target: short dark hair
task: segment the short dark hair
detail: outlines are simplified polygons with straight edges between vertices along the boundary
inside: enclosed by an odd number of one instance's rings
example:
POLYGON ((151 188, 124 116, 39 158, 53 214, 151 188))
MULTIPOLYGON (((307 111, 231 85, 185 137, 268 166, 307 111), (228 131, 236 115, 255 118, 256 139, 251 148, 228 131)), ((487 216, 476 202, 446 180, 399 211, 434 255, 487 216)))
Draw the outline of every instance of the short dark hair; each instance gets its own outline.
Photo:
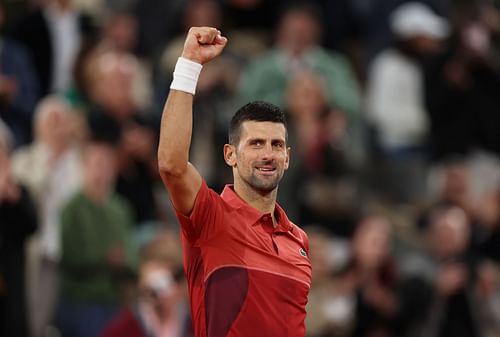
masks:
POLYGON ((287 128, 286 118, 284 112, 277 106, 268 102, 258 101, 255 101, 248 103, 239 109, 231 119, 228 133, 229 143, 236 146, 239 142, 240 138, 241 125, 246 121, 273 122, 282 124, 287 128))

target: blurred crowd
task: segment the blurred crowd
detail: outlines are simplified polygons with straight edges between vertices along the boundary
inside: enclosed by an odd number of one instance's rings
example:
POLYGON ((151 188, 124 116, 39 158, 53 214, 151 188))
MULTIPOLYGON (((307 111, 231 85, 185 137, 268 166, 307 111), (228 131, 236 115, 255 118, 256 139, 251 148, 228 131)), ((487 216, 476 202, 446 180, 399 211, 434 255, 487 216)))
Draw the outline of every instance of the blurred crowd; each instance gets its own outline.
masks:
POLYGON ((499 337, 500 333, 500 2, 492 0, 311 0, 302 2, 247 0, 0 0, 0 337, 192 337, 178 234, 178 223, 157 172, 156 153, 161 113, 186 32, 190 26, 217 26, 230 41, 222 56, 204 66, 194 99, 194 126, 190 159, 217 192, 233 179, 221 156, 230 117, 239 106, 251 100, 265 100, 278 105, 287 113, 291 163, 279 188, 278 200, 293 221, 309 232, 313 280, 308 306, 307 337, 499 337))

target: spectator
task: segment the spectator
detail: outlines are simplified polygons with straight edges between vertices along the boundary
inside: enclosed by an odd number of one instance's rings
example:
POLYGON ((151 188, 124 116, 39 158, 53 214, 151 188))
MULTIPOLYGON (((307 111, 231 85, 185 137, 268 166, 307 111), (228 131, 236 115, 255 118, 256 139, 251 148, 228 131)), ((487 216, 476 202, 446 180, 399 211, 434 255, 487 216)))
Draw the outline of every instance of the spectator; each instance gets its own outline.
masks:
MULTIPOLYGON (((27 143, 31 140, 31 127, 33 110, 39 95, 37 78, 35 72, 32 62, 27 51, 12 40, 5 37, 0 33, 1 46, 0 51, 0 119, 4 121, 12 131, 14 138, 14 147, 27 143)), ((5 17, 3 2, 0 5, 0 29, 2 29, 5 17)))
POLYGON ((77 141, 83 130, 80 118, 67 105, 63 99, 56 96, 49 96, 40 102, 35 113, 34 124, 35 138, 32 144, 19 148, 13 155, 13 172, 17 180, 25 185, 34 199, 38 211, 39 229, 30 244, 30 254, 29 259, 31 264, 29 285, 30 311, 32 330, 34 336, 42 336, 47 326, 53 322, 55 312, 59 281, 58 266, 60 258, 60 217, 61 209, 81 186, 81 162, 80 153, 77 141))
POLYGON ((15 182, 11 167, 10 154, 11 138, 10 133, 6 126, 0 120, 0 336, 23 337, 28 336, 25 288, 25 262, 24 245, 28 236, 34 232, 37 226, 36 217, 36 211, 27 191, 15 182))
POLYGON ((58 327, 64 337, 96 337, 118 310, 120 302, 120 282, 127 267, 127 247, 133 216, 126 202, 113 191, 117 172, 117 155, 113 145, 95 139, 85 146, 83 153, 84 184, 82 190, 73 197, 63 209, 61 221, 62 239, 61 280, 61 295, 57 318, 58 327))
POLYGON ((399 282, 399 273, 391 255, 392 235, 392 228, 387 218, 381 215, 369 215, 362 218, 357 227, 352 242, 352 258, 345 271, 341 274, 339 282, 341 291, 351 291, 355 299, 355 319, 353 327, 352 336, 391 336, 394 323, 398 314, 399 302, 396 290, 399 282))
POLYGON ((353 308, 355 304, 352 298, 338 293, 338 285, 333 275, 345 266, 343 264, 348 256, 349 243, 334 239, 330 233, 319 227, 309 226, 305 228, 308 235, 311 252, 310 256, 313 273, 313 280, 308 298, 306 324, 307 328, 306 333, 306 337, 313 337, 334 336, 339 337, 348 335, 350 330, 352 329, 351 324, 355 319, 351 316, 354 312, 353 308))
POLYGON ((71 0, 49 0, 41 3, 40 7, 21 18, 13 27, 11 32, 12 36, 27 48, 34 63, 39 84, 41 98, 51 92, 61 93, 70 87, 72 83, 72 68, 74 64, 75 58, 82 43, 91 38, 95 30, 90 18, 84 15, 73 8, 71 0))
POLYGON ((493 319, 493 327, 498 324, 500 317, 498 313, 498 297, 495 277, 491 277, 491 270, 488 265, 474 257, 468 250, 471 230, 470 221, 463 210, 455 206, 444 206, 436 209, 431 216, 426 236, 430 255, 425 254, 421 257, 413 256, 403 261, 402 268, 404 279, 401 289, 401 300, 400 323, 403 330, 398 332, 398 336, 451 336, 462 337, 485 336, 483 329, 491 328, 491 322, 485 321, 493 319), (481 314, 475 307, 476 303, 481 303, 481 314))
POLYGON ((308 71, 299 71, 290 76, 287 91, 287 106, 286 111, 289 124, 289 143, 295 156, 299 160, 292 161, 287 174, 284 178, 278 193, 280 200, 288 209, 292 210, 290 216, 300 223, 315 223, 338 235, 348 236, 352 234, 356 209, 355 197, 359 195, 353 167, 353 152, 345 113, 337 108, 332 108, 328 105, 324 83, 318 75, 308 71))
POLYGON ((194 337, 188 311, 186 297, 186 289, 183 277, 182 263, 180 257, 180 248, 176 234, 166 231, 157 233, 155 238, 145 245, 142 250, 138 284, 139 296, 136 307, 124 309, 114 318, 102 333, 101 337, 194 337))
POLYGON ((498 265, 500 262, 500 189, 496 189, 481 198, 475 210, 476 219, 476 223, 473 229, 472 243, 473 247, 478 254, 487 259, 495 261, 498 265))
POLYGON ((152 84, 150 64, 146 60, 139 57, 136 52, 138 41, 138 21, 133 15, 126 12, 109 13, 104 22, 102 31, 97 44, 95 47, 98 52, 107 52, 105 51, 127 54, 136 61, 132 93, 138 109, 145 112, 149 112, 152 100, 152 84))
POLYGON ((156 134, 152 119, 142 113, 134 96, 134 83, 138 75, 137 60, 132 54, 113 51, 96 52, 91 65, 93 71, 91 75, 90 98, 93 108, 89 114, 89 123, 104 136, 107 132, 107 128, 117 129, 119 135, 117 192, 126 198, 134 209, 134 223, 138 225, 156 220, 158 216, 156 201, 153 192, 155 183, 158 179, 155 148, 156 144, 156 134))
POLYGON ((414 2, 406 3, 395 9, 391 17, 391 27, 398 40, 394 46, 381 52, 374 60, 369 71, 366 100, 367 119, 374 131, 376 144, 379 146, 383 162, 383 182, 393 200, 399 202, 410 202, 422 197, 425 177, 426 150, 429 122, 424 99, 424 81, 421 61, 433 54, 440 47, 440 42, 448 33, 448 25, 446 21, 432 12, 425 4, 414 2))
POLYGON ((250 63, 243 73, 239 89, 240 101, 245 102, 256 100, 262 100, 270 102, 282 107, 285 105, 287 83, 291 74, 298 70, 307 69, 321 76, 325 82, 327 90, 327 100, 329 104, 337 104, 347 115, 349 120, 356 120, 360 105, 360 94, 358 85, 348 60, 340 54, 325 50, 319 45, 321 32, 321 22, 316 8, 307 4, 293 5, 282 14, 276 33, 276 41, 273 47, 267 52, 250 63))
POLYGON ((455 33, 447 49, 443 51, 437 61, 429 66, 427 72, 426 87, 427 105, 431 119, 431 140, 433 159, 442 160, 457 154, 468 154, 473 151, 481 150, 487 151, 497 157, 500 153, 500 141, 499 134, 494 126, 500 122, 497 112, 500 108, 500 101, 496 91, 500 83, 500 72, 498 66, 498 48, 495 44, 498 34, 498 28, 490 27, 500 24, 499 11, 492 9, 489 15, 494 20, 489 20, 478 15, 475 6, 469 6, 457 14, 458 18, 455 33))
POLYGON ((321 333, 311 336, 351 336, 355 337, 368 336, 392 336, 399 308, 399 303, 397 292, 399 277, 396 265, 391 255, 392 230, 386 216, 372 214, 363 217, 359 222, 350 245, 350 254, 343 265, 337 267, 336 273, 330 281, 324 276, 325 269, 328 265, 328 259, 332 258, 332 250, 326 255, 324 242, 318 252, 319 256, 314 258, 313 261, 323 258, 319 276, 329 291, 325 293, 323 288, 323 296, 318 299, 316 291, 321 291, 321 287, 311 291, 313 303, 319 307, 311 310, 318 313, 319 317, 311 317, 310 320, 323 319, 323 329, 321 333))

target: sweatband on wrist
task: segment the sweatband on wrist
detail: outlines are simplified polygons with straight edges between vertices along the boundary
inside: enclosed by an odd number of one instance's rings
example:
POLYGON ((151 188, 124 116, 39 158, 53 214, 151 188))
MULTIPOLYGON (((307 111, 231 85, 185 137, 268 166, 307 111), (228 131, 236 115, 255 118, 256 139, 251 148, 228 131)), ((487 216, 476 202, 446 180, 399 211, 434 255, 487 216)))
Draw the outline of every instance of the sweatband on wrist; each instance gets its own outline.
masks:
POLYGON ((196 87, 199 75, 202 69, 202 65, 188 59, 181 57, 179 57, 176 64, 173 75, 173 80, 171 84, 170 89, 178 90, 189 93, 195 95, 196 87))

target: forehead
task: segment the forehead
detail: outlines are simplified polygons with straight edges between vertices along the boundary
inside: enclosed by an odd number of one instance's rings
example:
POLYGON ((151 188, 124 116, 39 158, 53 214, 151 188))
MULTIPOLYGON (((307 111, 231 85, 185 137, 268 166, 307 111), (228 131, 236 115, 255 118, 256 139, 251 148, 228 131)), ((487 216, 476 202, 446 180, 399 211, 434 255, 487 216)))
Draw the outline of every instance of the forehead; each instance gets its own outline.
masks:
POLYGON ((243 141, 254 138, 271 139, 277 139, 285 141, 286 139, 286 129, 284 124, 280 123, 264 121, 244 121, 241 126, 240 140, 243 141))

